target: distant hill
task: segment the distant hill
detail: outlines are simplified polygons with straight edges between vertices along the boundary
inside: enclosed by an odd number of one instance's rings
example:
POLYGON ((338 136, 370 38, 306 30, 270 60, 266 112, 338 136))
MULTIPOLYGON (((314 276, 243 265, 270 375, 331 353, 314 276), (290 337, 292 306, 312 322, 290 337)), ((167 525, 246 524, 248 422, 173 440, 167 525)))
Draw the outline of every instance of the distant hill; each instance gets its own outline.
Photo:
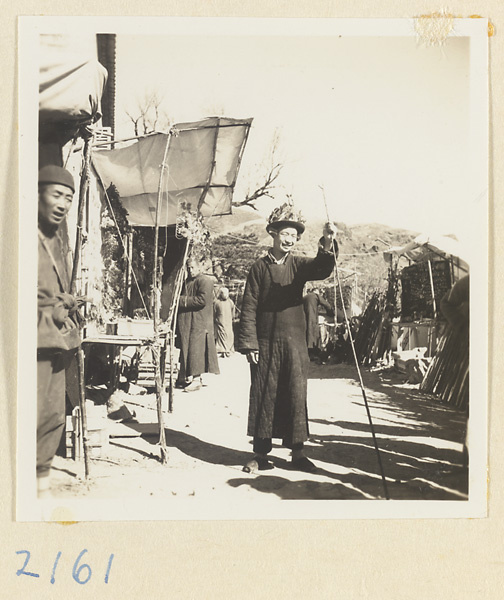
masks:
POLYGON ((266 223, 266 219, 257 212, 249 208, 244 207, 242 208, 233 208, 233 214, 229 215, 215 217, 211 217, 206 220, 206 225, 213 235, 220 235, 226 233, 242 232, 247 227, 251 225, 258 224, 264 228, 266 223))
MULTIPOLYGON (((337 221, 339 250, 338 268, 343 285, 355 284, 354 300, 359 304, 364 305, 367 297, 377 289, 385 289, 387 281, 388 269, 381 253, 388 247, 404 245, 415 237, 418 233, 374 223, 349 226, 337 221)), ((244 279, 252 263, 266 252, 271 243, 271 239, 265 229, 266 219, 256 212, 246 209, 236 209, 233 215, 209 219, 207 225, 213 236, 213 256, 221 261, 226 275, 233 278, 244 279)), ((302 254, 313 255, 322 232, 323 220, 306 222, 306 230, 295 251, 302 254)))

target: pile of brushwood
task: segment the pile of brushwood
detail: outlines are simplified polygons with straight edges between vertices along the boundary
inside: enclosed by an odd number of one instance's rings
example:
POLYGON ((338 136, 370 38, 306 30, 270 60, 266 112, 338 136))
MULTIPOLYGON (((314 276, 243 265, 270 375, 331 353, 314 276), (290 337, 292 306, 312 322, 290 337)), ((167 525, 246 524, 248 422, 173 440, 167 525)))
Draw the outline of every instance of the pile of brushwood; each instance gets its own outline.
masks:
POLYGON ((463 410, 468 409, 469 393, 469 335, 468 330, 458 331, 450 327, 440 341, 437 351, 421 384, 420 389, 426 392, 434 394, 443 401, 463 410))

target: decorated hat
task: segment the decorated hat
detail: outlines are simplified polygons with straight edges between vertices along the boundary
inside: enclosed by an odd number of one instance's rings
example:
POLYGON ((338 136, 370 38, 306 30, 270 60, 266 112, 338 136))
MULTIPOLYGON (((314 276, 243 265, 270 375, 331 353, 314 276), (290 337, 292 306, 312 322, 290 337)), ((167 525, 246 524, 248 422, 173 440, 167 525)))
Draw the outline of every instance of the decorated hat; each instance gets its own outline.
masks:
POLYGON ((289 197, 288 201, 278 207, 270 214, 266 228, 268 232, 279 230, 286 227, 294 227, 300 235, 304 232, 305 228, 304 224, 305 220, 300 211, 295 209, 292 199, 289 197))
POLYGON ((70 188, 75 194, 75 188, 73 176, 69 171, 61 167, 54 165, 46 165, 40 169, 38 177, 38 184, 59 184, 70 188))

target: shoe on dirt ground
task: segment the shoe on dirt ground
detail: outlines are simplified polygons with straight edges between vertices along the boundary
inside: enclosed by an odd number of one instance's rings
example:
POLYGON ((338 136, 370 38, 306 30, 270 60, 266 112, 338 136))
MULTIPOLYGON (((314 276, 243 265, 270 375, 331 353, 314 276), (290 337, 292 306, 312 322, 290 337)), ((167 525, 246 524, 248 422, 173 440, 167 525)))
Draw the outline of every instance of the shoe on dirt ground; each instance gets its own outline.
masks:
POLYGON ((197 380, 193 380, 192 382, 185 387, 183 391, 186 392, 192 392, 197 391, 201 389, 202 385, 201 381, 197 380))
POLYGON ((254 456, 254 458, 246 463, 242 470, 244 472, 248 473, 252 473, 256 471, 270 470, 274 468, 274 466, 268 459, 258 456, 254 456))

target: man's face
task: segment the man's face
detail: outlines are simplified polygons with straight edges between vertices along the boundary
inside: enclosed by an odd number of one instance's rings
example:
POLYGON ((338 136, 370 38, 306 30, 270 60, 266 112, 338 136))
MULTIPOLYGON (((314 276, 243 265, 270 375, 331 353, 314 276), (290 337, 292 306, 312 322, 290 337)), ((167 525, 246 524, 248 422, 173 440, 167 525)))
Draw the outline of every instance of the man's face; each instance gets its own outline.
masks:
POLYGON ((39 222, 51 226, 58 227, 66 216, 71 206, 73 198, 73 191, 67 186, 59 184, 48 184, 41 187, 39 192, 38 213, 39 222))
POLYGON ((202 270, 202 268, 201 264, 197 261, 193 259, 190 259, 187 263, 187 269, 189 277, 193 278, 200 274, 202 270))
POLYGON ((273 246, 275 250, 279 251, 284 254, 292 250, 298 241, 298 233, 296 229, 292 227, 286 227, 277 232, 273 232, 273 246))

